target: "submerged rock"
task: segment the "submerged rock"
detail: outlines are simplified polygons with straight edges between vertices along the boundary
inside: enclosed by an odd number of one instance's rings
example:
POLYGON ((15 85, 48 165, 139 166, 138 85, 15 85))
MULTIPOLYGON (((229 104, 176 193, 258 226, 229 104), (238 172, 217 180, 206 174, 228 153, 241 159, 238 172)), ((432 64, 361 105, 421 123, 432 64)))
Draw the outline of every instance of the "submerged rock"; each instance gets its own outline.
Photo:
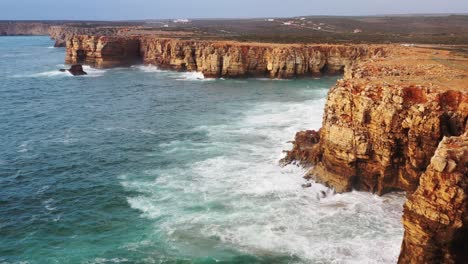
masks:
POLYGON ((70 69, 60 69, 61 72, 65 72, 67 71, 71 73, 72 75, 77 76, 83 75, 87 75, 87 74, 83 69, 82 65, 79 64, 75 64, 70 67, 70 69))

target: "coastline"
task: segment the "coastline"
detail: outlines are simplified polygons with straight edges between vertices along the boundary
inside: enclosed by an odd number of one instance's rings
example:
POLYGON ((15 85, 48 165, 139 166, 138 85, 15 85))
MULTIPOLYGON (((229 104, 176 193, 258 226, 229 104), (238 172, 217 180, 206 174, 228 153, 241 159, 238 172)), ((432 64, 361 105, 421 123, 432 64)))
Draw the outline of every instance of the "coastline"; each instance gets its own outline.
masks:
POLYGON ((468 59, 462 54, 448 50, 414 46, 353 44, 345 45, 310 44, 278 44, 184 39, 146 36, 121 36, 112 32, 108 35, 84 35, 59 32, 54 35, 57 41, 56 46, 63 46, 64 38, 67 47, 66 64, 84 63, 99 68, 129 66, 137 62, 178 71, 194 71, 203 73, 206 78, 243 78, 247 77, 290 78, 328 74, 345 74, 329 92, 321 130, 297 133, 293 150, 288 152, 284 162, 300 162, 305 166, 313 166, 307 176, 341 192, 360 190, 381 195, 396 191, 406 191, 408 199, 404 209, 403 221, 405 232, 399 263, 456 263, 468 257, 462 248, 468 238, 466 214, 467 204, 468 108, 467 80, 468 72, 468 59))
MULTIPOLYGON (((230 78, 252 76, 276 78, 292 78, 300 76, 317 76, 330 68, 330 73, 344 72, 344 79, 337 82, 328 95, 322 127, 318 135, 311 138, 296 138, 294 149, 287 154, 286 161, 305 160, 306 164, 314 166, 307 176, 341 192, 350 191, 354 189, 380 194, 396 191, 406 191, 409 198, 403 215, 405 232, 399 263, 454 263, 467 257, 460 247, 468 236, 465 232, 467 223, 463 218, 467 206, 466 173, 466 160, 452 158, 447 174, 459 180, 444 183, 447 187, 439 191, 433 189, 431 195, 421 176, 430 177, 429 169, 439 166, 433 155, 448 147, 439 144, 444 138, 459 137, 462 143, 467 140, 468 98, 466 82, 468 59, 448 51, 397 45, 384 46, 360 45, 341 46, 333 45, 304 46, 269 44, 195 41, 162 38, 73 36, 67 43, 67 63, 77 63, 82 62, 102 68, 126 65, 139 58, 146 63, 180 71, 198 71, 211 78, 230 78), (420 193, 422 188, 435 202, 448 195, 444 192, 450 189, 456 190, 457 207, 449 207, 451 198, 442 204, 425 205, 432 207, 432 211, 425 211, 410 205, 421 203, 412 193, 420 193), (442 243, 438 237, 438 232, 431 229, 435 220, 438 229, 449 234, 442 243), (416 237, 429 237, 422 241, 416 237)), ((463 156, 467 156, 468 146, 463 143, 453 147, 463 156)))

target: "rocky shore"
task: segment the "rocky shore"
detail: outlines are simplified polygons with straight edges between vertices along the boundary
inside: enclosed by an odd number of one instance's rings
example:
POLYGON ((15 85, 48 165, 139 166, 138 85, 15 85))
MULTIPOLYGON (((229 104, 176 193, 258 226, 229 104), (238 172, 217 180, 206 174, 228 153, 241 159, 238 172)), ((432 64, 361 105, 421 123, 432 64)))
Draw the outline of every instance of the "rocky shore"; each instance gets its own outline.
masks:
POLYGON ((446 51, 437 51, 425 48, 396 48, 385 58, 357 62, 345 72, 345 78, 329 91, 321 131, 305 131, 297 133, 293 149, 287 153, 284 163, 297 162, 311 168, 306 177, 325 184, 340 192, 355 190, 374 192, 380 195, 393 191, 406 191, 408 198, 404 211, 403 221, 405 232, 399 263, 461 263, 468 258, 466 247, 468 240, 467 226, 468 150, 467 124, 468 110, 467 59, 446 51))
POLYGON ((183 71, 195 71, 203 73, 205 77, 226 77, 230 78, 243 77, 256 77, 287 78, 342 73, 346 67, 350 67, 354 61, 383 56, 386 52, 382 46, 356 45, 311 45, 277 44, 245 43, 221 41, 197 41, 145 36, 133 36, 129 37, 113 36, 109 37, 103 36, 77 35, 68 40, 66 62, 70 64, 85 63, 100 68, 126 66, 133 62, 140 61, 145 64, 157 65, 162 68, 183 71))
POLYGON ((408 198, 404 210, 403 221, 405 232, 399 263, 461 263, 468 258, 467 210, 468 166, 468 58, 453 52, 427 47, 403 47, 399 45, 336 45, 320 44, 314 45, 249 43, 229 41, 192 40, 144 35, 126 35, 123 29, 94 30, 51 26, 46 29, 39 25, 33 32, 42 33, 47 30, 56 41, 56 46, 67 46, 66 64, 84 63, 100 69, 142 63, 179 71, 200 71, 207 77, 253 77, 290 78, 342 73, 344 77, 329 91, 321 131, 298 131, 292 150, 287 153, 283 163, 297 163, 311 168, 305 177, 327 185, 339 192, 355 190, 372 192, 381 195, 394 191, 406 191, 408 198))
POLYGON ((344 77, 329 91, 321 131, 302 131, 297 134, 293 149, 287 153, 283 163, 297 162, 311 168, 306 177, 325 184, 340 192, 355 190, 368 191, 381 195, 394 191, 406 191, 408 196, 403 218, 405 233, 399 263, 457 263, 468 258, 465 248, 467 243, 467 163, 468 149, 467 140, 468 98, 467 73, 468 59, 449 51, 423 47, 403 47, 399 45, 313 45, 242 43, 229 41, 186 40, 148 36, 103 36, 75 35, 67 41, 66 63, 83 63, 102 68, 131 65, 138 62, 172 70, 201 72, 207 77, 250 77, 289 78, 344 73, 344 77))

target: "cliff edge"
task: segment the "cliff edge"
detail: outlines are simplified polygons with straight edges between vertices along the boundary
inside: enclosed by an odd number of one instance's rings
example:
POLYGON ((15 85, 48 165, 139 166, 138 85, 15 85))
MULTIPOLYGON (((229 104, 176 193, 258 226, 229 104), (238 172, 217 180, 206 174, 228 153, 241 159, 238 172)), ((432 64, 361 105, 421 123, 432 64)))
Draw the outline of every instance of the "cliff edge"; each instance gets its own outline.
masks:
POLYGON ((468 175, 468 132, 461 136, 455 137, 445 137, 440 143, 427 169, 421 177, 419 186, 415 192, 409 196, 404 208, 403 220, 405 232, 399 263, 404 264, 409 263, 413 264, 426 263, 465 263, 468 258, 468 175))
POLYGON ((374 45, 311 45, 244 43, 226 41, 188 40, 147 36, 102 36, 76 35, 67 41, 67 50, 66 63, 72 64, 83 63, 102 68, 126 66, 131 62, 139 61, 164 68, 181 71, 195 71, 203 73, 205 77, 226 77, 230 78, 247 77, 291 78, 305 76, 315 76, 323 74, 332 74, 343 73, 345 68, 349 67, 356 61, 384 56, 386 50, 382 46, 374 45))
POLYGON ((468 176, 467 172, 468 142, 467 130, 468 108, 468 61, 465 57, 446 50, 436 50, 431 47, 408 48, 395 46, 390 56, 359 62, 345 72, 345 78, 338 81, 328 94, 321 131, 298 131, 292 150, 288 152, 283 162, 287 163, 296 162, 311 167, 306 176, 334 188, 339 192, 357 190, 373 192, 381 195, 395 190, 406 191, 408 196, 403 217, 405 232, 399 263, 463 263, 467 258, 467 209, 468 176))

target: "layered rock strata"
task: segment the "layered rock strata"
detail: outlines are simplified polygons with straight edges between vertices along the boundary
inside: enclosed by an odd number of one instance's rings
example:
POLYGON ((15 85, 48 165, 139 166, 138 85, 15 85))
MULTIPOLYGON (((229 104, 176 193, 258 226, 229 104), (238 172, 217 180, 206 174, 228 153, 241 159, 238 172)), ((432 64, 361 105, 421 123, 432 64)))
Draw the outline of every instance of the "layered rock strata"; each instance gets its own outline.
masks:
MULTIPOLYGON (((285 158, 285 162, 299 161, 305 165, 314 165, 307 175, 342 192, 354 189, 382 194, 394 190, 401 190, 412 192, 418 187, 420 177, 427 167, 443 136, 458 136, 463 134, 468 114, 468 100, 465 68, 451 68, 429 57, 429 53, 423 50, 401 51, 392 51, 392 57, 370 61, 362 61, 346 71, 344 79, 339 81, 329 92, 320 134, 315 136, 313 141, 307 140, 307 132, 298 132, 293 149, 285 158), (408 56, 420 53, 413 60, 408 56), (397 63, 406 60, 406 65, 397 63)), ((449 58, 440 58, 443 63, 449 58)))
POLYGON ((51 26, 49 30, 49 34, 52 39, 55 40, 55 47, 66 47, 67 41, 72 39, 74 36, 81 35, 85 35, 108 36, 114 36, 119 34, 125 31, 125 28, 113 27, 88 27, 78 26, 62 25, 57 26, 51 26))
POLYGON ((11 22, 5 21, 7 22, 0 22, 0 36, 7 36, 30 35, 49 35, 49 28, 53 25, 48 23, 34 22, 11 22))
POLYGON ((140 63, 141 58, 139 54, 140 48, 140 41, 136 38, 125 38, 101 36, 75 36, 71 39, 67 41, 67 49, 65 62, 68 64, 85 64, 100 68, 104 68, 120 66, 129 66, 136 63, 140 63))
POLYGON ((354 189, 382 194, 395 190, 405 190, 408 195, 403 218, 405 233, 399 263, 464 263, 468 257, 467 211, 468 175, 468 133, 467 129, 468 111, 467 59, 447 52, 416 48, 411 49, 395 48, 391 55, 383 59, 361 61, 346 71, 344 79, 340 81, 329 91, 321 131, 303 131, 297 133, 293 148, 283 161, 289 163, 296 161, 304 165, 312 166, 307 176, 343 192, 354 189))
POLYGON ((466 263, 468 257, 468 133, 461 136, 444 138, 439 145, 427 169, 421 177, 419 186, 415 192, 409 196, 404 208, 403 220, 405 232, 399 263, 403 264, 436 263, 466 263))
POLYGON ((411 192, 417 188, 420 177, 428 165, 442 137, 459 135, 463 133, 468 111, 468 95, 461 91, 441 91, 436 88, 414 85, 370 84, 366 85, 356 84, 349 80, 342 80, 329 92, 319 143, 304 139, 304 134, 298 133, 295 146, 288 156, 286 160, 298 160, 314 166, 309 175, 341 192, 355 189, 383 194, 393 190, 403 190, 411 192))
POLYGON ((86 54, 84 62, 99 67, 108 67, 119 66, 129 60, 135 60, 135 56, 144 63, 155 65, 165 68, 182 71, 194 71, 201 72, 207 77, 227 77, 231 78, 253 76, 257 77, 288 78, 319 75, 325 73, 335 74, 342 72, 355 61, 382 56, 386 53, 382 46, 355 45, 351 46, 339 45, 285 45, 252 43, 248 44, 233 42, 199 41, 160 38, 144 36, 134 37, 110 37, 104 38, 92 36, 75 36, 67 43, 67 63, 80 63, 78 54, 86 54), (134 45, 139 45, 138 56, 133 52, 120 56, 118 52, 129 49, 128 44, 133 51, 134 45), (98 53, 107 46, 111 46, 107 55, 113 50, 115 54, 111 56, 103 56, 98 53), (118 56, 123 63, 115 60, 118 56), (112 57, 111 62, 107 59, 112 57), (98 45, 101 49, 96 48, 98 45))

